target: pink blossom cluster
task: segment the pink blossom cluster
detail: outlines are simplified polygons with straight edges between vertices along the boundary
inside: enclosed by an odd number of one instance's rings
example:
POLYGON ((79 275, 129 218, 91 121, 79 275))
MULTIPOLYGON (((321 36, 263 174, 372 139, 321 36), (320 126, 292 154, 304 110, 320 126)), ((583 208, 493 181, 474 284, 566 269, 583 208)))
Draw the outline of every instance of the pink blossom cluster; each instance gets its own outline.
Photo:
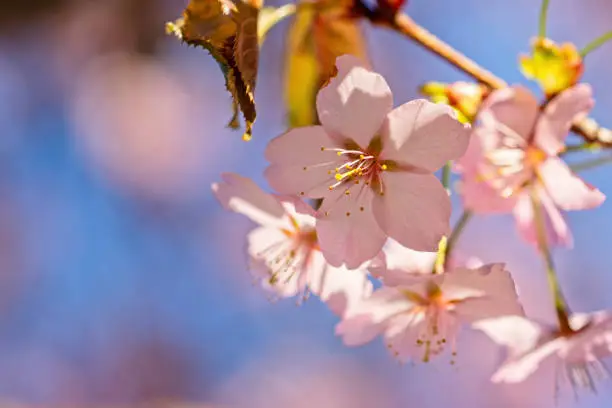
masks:
POLYGON ((520 383, 545 364, 557 364, 559 376, 574 385, 592 387, 596 376, 606 371, 601 360, 612 353, 612 313, 604 310, 585 314, 571 313, 566 305, 557 305, 558 326, 537 323, 525 315, 511 274, 502 263, 460 262, 449 253, 451 204, 448 188, 433 173, 453 162, 462 179, 458 190, 466 210, 476 214, 512 213, 522 236, 546 254, 550 245, 571 245, 571 234, 562 212, 597 208, 606 196, 573 173, 560 157, 572 122, 586 115, 594 105, 590 86, 578 83, 542 104, 524 87, 511 87, 491 92, 480 107, 472 126, 460 123, 451 107, 422 100, 411 101, 394 108, 392 93, 383 77, 367 68, 356 57, 344 56, 337 59, 338 74, 317 94, 316 105, 321 126, 294 128, 270 141, 264 154, 270 163, 264 174, 275 194, 266 193, 249 178, 227 173, 212 188, 222 205, 253 220, 258 226, 247 235, 250 269, 266 289, 283 298, 317 296, 340 318, 335 330, 347 346, 361 345, 381 336, 391 354, 401 361, 431 361, 443 355, 457 354, 457 337, 464 326, 479 330, 506 350, 507 358, 491 377, 494 382, 520 383))

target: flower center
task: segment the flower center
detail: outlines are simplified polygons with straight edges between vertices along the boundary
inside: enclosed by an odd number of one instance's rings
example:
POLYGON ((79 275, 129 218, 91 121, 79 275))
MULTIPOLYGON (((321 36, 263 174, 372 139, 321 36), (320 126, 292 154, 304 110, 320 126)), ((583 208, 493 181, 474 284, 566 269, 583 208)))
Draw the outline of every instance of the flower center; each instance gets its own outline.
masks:
POLYGON ((343 149, 326 149, 327 150, 332 150, 337 152, 338 156, 345 156, 345 163, 332 170, 328 170, 328 174, 333 175, 336 181, 328 187, 330 191, 351 182, 359 185, 362 181, 365 186, 377 186, 380 194, 384 194, 382 183, 380 184, 379 173, 388 169, 388 165, 384 163, 380 163, 377 157, 364 151, 343 149))
POLYGON ((348 186, 352 183, 356 185, 362 184, 364 186, 369 187, 380 195, 384 195, 384 191, 383 184, 380 177, 381 173, 390 169, 395 163, 390 161, 380 160, 379 156, 382 146, 380 137, 374 137, 367 148, 363 149, 354 142, 347 142, 343 148, 333 148, 321 147, 321 151, 334 151, 340 157, 344 159, 344 163, 337 167, 328 170, 328 174, 333 176, 335 181, 328 186, 330 191, 338 188, 347 187, 344 194, 351 195, 348 186))
POLYGON ((529 145, 526 150, 525 153, 524 163, 526 167, 536 170, 535 169, 539 166, 547 159, 547 155, 544 151, 537 147, 533 145, 529 145))
POLYGON ((279 285, 287 285, 294 279, 298 279, 298 290, 303 290, 303 297, 304 301, 308 296, 305 277, 303 274, 307 272, 307 267, 312 255, 313 251, 318 250, 318 241, 316 231, 313 227, 300 228, 295 220, 292 219, 293 230, 287 229, 281 230, 287 238, 272 244, 256 254, 257 258, 263 260, 269 274, 267 281, 272 286, 279 285))
POLYGON ((452 349, 452 357, 451 364, 454 364, 454 358, 456 355, 456 338, 458 327, 456 319, 453 315, 448 312, 454 302, 446 299, 439 285, 431 281, 427 283, 425 297, 408 290, 404 290, 403 293, 409 300, 417 305, 411 312, 420 314, 424 320, 416 340, 416 345, 423 350, 422 362, 428 362, 434 357, 442 353, 448 341, 450 341, 452 349))
POLYGON ((500 191, 501 196, 507 198, 517 193, 529 185, 537 179, 537 168, 546 160, 547 154, 534 145, 530 145, 525 148, 507 147, 502 147, 491 152, 486 156, 487 162, 486 169, 478 174, 479 181, 488 182, 491 186, 500 191))

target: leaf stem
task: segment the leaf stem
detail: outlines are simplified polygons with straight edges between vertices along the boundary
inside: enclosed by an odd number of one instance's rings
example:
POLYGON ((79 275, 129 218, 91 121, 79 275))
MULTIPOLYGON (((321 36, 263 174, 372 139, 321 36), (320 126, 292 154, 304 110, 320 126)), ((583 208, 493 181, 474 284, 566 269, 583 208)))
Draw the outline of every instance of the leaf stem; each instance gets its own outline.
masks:
POLYGON ((542 205, 538 196, 532 190, 531 199, 533 208, 538 248, 544 259, 549 287, 553 296, 556 314, 561 332, 566 333, 572 332, 568 318, 570 312, 564 297, 557 277, 553 259, 548 244, 546 234, 546 228, 542 205))
POLYGON ((584 58, 585 57, 591 52, 595 50, 607 42, 611 40, 612 40, 612 31, 610 31, 597 38, 588 44, 580 51, 580 55, 584 58))
POLYGON ((543 38, 546 37, 546 32, 547 20, 548 12, 549 0, 543 0, 541 6, 539 20, 539 37, 543 38))

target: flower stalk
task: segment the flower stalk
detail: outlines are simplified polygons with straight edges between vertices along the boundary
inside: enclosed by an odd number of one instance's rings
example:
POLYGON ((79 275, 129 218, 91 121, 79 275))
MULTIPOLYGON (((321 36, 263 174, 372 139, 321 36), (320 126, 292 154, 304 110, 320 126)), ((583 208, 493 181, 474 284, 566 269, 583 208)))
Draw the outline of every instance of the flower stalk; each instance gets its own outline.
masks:
POLYGON ((539 198, 536 194, 531 194, 531 199, 533 207, 535 221, 536 233, 538 248, 543 258, 545 265, 549 287, 552 293, 559 327, 561 332, 570 334, 573 330, 569 324, 569 317, 570 311, 561 289, 557 276, 553 260, 547 240, 546 233, 546 228, 542 205, 539 198))
POLYGON ((612 40, 612 31, 610 31, 597 38, 585 46, 580 52, 580 54, 583 58, 590 53, 603 45, 607 42, 611 40, 612 40))
POLYGON ((546 37, 546 32, 547 20, 548 12, 549 0, 543 0, 541 5, 539 21, 539 37, 544 38, 546 37))

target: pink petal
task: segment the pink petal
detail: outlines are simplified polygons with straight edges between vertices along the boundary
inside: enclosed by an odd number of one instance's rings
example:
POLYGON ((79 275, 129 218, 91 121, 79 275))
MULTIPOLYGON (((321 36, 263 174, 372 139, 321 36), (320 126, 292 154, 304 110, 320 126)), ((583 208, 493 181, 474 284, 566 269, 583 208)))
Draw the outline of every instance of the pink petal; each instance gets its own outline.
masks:
POLYGON ((335 328, 335 334, 342 337, 343 343, 347 346, 357 346, 365 344, 371 341, 384 331, 386 323, 382 322, 374 323, 370 315, 364 314, 357 314, 344 319, 337 324, 335 328))
POLYGON ((275 196, 279 201, 288 216, 290 216, 300 229, 304 229, 304 227, 310 228, 314 228, 315 224, 315 218, 316 212, 310 205, 295 196, 275 196))
POLYGON ((554 338, 551 331, 534 322, 519 316, 506 316, 478 321, 471 326, 475 329, 481 330, 497 344, 507 347, 509 352, 509 358, 497 371, 492 378, 492 382, 518 383, 524 380, 533 373, 547 360, 560 351, 566 342, 561 338, 554 338))
POLYGON ((282 194, 292 194, 314 198, 324 197, 328 191, 328 187, 336 182, 333 175, 328 172, 334 169, 343 161, 333 150, 321 150, 322 147, 334 147, 334 143, 320 125, 311 127, 295 128, 284 134, 270 141, 265 152, 266 158, 272 163, 265 171, 265 176, 272 188, 282 194))
POLYGON ((446 191, 437 178, 431 174, 421 174, 391 171, 383 173, 383 180, 384 196, 376 195, 374 201, 374 214, 378 223, 387 234, 404 246, 419 251, 437 251, 440 239, 449 233, 450 228, 449 223, 451 208, 450 200, 446 191))
POLYGON ((411 101, 400 106, 388 114, 382 131, 383 137, 383 147, 382 158, 413 166, 433 172, 440 168, 448 161, 461 157, 465 152, 468 146, 470 130, 469 126, 465 126, 456 119, 455 111, 447 105, 435 104, 425 100, 421 99, 411 101))
POLYGON ((309 126, 290 129, 285 133, 272 139, 267 145, 264 153, 267 160, 273 164, 295 165, 293 164, 310 165, 336 160, 337 155, 335 151, 322 151, 321 147, 331 148, 336 147, 336 143, 328 134, 322 126, 309 126))
POLYGON ((524 317, 515 315, 503 316, 481 320, 473 323, 471 328, 482 331, 494 342, 499 345, 507 348, 511 357, 517 357, 535 348, 541 338, 545 335, 547 330, 540 325, 524 317))
MULTIPOLYGON (((571 232, 563 216, 559 211, 546 191, 541 186, 535 186, 536 190, 544 210, 547 243, 550 247, 561 245, 571 247, 573 243, 571 232)), ((532 202, 528 190, 518 195, 516 203, 513 212, 519 232, 525 240, 533 244, 537 244, 537 238, 535 221, 532 202)))
POLYGON ((516 383, 524 381, 540 367, 552 359, 563 345, 563 339, 556 339, 546 342, 521 356, 507 361, 493 374, 492 381, 496 383, 516 383))
MULTIPOLYGON (((539 114, 539 104, 530 91, 521 86, 516 86, 493 91, 485 101, 478 116, 483 125, 490 128, 499 129, 499 124, 506 128, 509 128, 513 135, 517 138, 516 142, 526 141, 532 132, 539 114)), ((502 133, 508 133, 503 130, 502 133)))
POLYGON ((341 335, 346 345, 353 346, 367 343, 373 339, 384 330, 386 321, 394 316, 410 309, 412 305, 404 295, 396 289, 383 287, 377 290, 368 298, 359 303, 354 309, 354 315, 342 320, 336 327, 336 335, 341 335))
POLYGON ((481 163, 485 160, 486 144, 487 139, 490 139, 490 135, 496 135, 496 132, 491 132, 480 126, 472 128, 472 132, 469 138, 469 142, 464 155, 455 162, 454 169, 458 172, 471 175, 476 174, 481 163))
MULTIPOLYGON (((373 286, 369 279, 365 269, 350 270, 344 267, 336 268, 327 265, 320 274, 316 276, 312 274, 309 285, 312 292, 320 297, 336 315, 343 318, 353 315, 356 309, 361 302, 372 294, 373 286)), ((318 252, 313 256, 325 262, 323 256, 318 252)))
POLYGON ((464 177, 459 185, 457 190, 461 197, 464 207, 477 214, 503 214, 510 213, 515 206, 516 200, 514 196, 506 197, 501 196, 500 192, 485 182, 474 178, 464 177))
POLYGON ((554 202, 562 209, 567 211, 591 209, 600 206, 605 200, 605 195, 595 188, 586 184, 582 179, 573 173, 569 168, 561 159, 554 157, 549 157, 538 169, 538 173, 541 177, 547 191, 554 202))
POLYGON ((426 330, 425 324, 424 313, 406 313, 397 316, 391 319, 384 334, 385 342, 390 352, 401 362, 406 362, 412 359, 417 358, 422 356, 424 352, 423 346, 418 344, 419 335, 426 330))
POLYGON ((441 289, 448 298, 461 301, 456 304, 455 312, 462 321, 472 322, 484 319, 508 315, 524 315, 523 309, 519 302, 514 282, 510 274, 505 268, 503 264, 488 264, 476 269, 459 268, 450 273, 445 274, 441 289))
POLYGON ((572 123, 584 117, 590 112, 594 105, 594 101, 592 97, 592 90, 589 84, 579 84, 564 91, 555 97, 550 101, 541 115, 538 121, 535 134, 534 142, 549 155, 555 156, 565 147, 565 140, 570 130, 572 123))
POLYGON ((380 262, 374 263, 368 268, 374 277, 382 280, 386 286, 410 285, 414 282, 414 274, 431 274, 437 256, 437 252, 420 252, 411 250, 390 239, 383 249, 383 255, 380 260, 380 262))
POLYGON ((224 182, 212 184, 212 189, 216 197, 225 208, 245 215, 253 221, 261 225, 266 225, 284 227, 287 225, 287 221, 285 212, 282 206, 276 198, 260 189, 252 180, 233 173, 223 173, 221 176, 224 182))
POLYGON ((319 119, 326 130, 331 134, 340 139, 353 139, 360 147, 365 148, 369 145, 370 141, 378 132, 387 114, 392 109, 393 101, 391 90, 382 76, 366 69, 356 57, 347 55, 339 57, 336 61, 338 75, 325 87, 319 91, 316 102, 319 119))
MULTIPOLYGON (((366 261, 375 257, 384 245, 386 236, 377 224, 372 212, 372 199, 373 193, 370 188, 359 185, 354 185, 349 188, 350 196, 341 191, 337 200, 333 203, 333 207, 320 207, 321 214, 315 222, 321 250, 329 263, 334 266, 339 266, 344 262, 349 269, 357 268, 366 261)), ((330 204, 326 198, 324 205, 330 204)))

